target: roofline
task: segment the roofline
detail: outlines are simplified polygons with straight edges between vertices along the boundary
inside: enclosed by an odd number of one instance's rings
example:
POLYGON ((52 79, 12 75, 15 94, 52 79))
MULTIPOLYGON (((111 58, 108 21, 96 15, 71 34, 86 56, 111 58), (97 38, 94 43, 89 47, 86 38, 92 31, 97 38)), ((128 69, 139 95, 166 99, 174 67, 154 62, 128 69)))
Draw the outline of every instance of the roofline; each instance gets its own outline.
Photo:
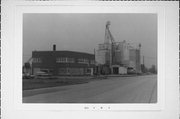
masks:
POLYGON ((93 54, 84 52, 74 51, 65 50, 55 51, 38 51, 35 50, 31 52, 67 52, 80 53, 84 54, 95 55, 93 53, 91 53, 93 54))

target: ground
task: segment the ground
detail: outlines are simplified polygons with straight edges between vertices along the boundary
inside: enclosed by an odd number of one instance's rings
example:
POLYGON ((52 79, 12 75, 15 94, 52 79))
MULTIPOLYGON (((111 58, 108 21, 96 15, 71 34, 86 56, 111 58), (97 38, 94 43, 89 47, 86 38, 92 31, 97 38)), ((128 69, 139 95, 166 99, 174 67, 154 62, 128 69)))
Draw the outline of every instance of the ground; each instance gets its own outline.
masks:
POLYGON ((145 76, 121 77, 108 77, 107 79, 92 81, 88 83, 72 85, 54 87, 37 89, 29 90, 24 90, 23 93, 24 97, 23 98, 23 103, 156 103, 157 101, 157 76, 155 75, 147 75, 145 76))

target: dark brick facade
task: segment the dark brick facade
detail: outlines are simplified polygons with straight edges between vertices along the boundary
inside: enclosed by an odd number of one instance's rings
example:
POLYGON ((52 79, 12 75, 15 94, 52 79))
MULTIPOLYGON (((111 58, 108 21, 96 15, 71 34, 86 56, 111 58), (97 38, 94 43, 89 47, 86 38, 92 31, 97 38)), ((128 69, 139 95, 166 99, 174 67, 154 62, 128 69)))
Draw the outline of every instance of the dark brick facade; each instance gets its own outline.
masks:
POLYGON ((53 74, 56 75, 60 74, 58 73, 60 68, 73 68, 75 69, 80 68, 84 70, 90 68, 94 68, 95 66, 96 65, 90 62, 95 61, 95 57, 94 54, 82 53, 83 52, 66 51, 33 51, 32 54, 32 58, 34 59, 38 59, 37 62, 32 62, 32 71, 34 75, 34 70, 35 68, 46 69, 51 69, 53 74), (73 58, 74 60, 74 62, 72 63, 67 63, 69 62, 63 63, 61 63, 57 62, 57 58, 62 58, 64 57, 69 58, 73 58), (88 61, 88 63, 80 63, 79 64, 78 59, 87 59, 88 61))

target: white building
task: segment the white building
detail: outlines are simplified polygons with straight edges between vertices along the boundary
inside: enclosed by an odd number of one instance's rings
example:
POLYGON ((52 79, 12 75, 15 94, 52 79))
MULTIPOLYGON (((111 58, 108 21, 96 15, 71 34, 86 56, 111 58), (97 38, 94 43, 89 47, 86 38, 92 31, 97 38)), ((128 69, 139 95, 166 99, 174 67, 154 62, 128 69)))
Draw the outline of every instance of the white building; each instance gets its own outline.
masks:
POLYGON ((140 44, 138 48, 134 48, 128 43, 125 40, 121 42, 115 42, 115 41, 109 29, 110 22, 107 22, 106 26, 105 35, 105 39, 103 44, 99 44, 98 49, 95 53, 95 57, 96 65, 104 65, 107 67, 108 65, 110 69, 112 74, 127 74, 128 72, 128 68, 133 69, 135 73, 139 73, 141 72, 140 63, 140 44), (110 42, 111 40, 111 44, 110 42))

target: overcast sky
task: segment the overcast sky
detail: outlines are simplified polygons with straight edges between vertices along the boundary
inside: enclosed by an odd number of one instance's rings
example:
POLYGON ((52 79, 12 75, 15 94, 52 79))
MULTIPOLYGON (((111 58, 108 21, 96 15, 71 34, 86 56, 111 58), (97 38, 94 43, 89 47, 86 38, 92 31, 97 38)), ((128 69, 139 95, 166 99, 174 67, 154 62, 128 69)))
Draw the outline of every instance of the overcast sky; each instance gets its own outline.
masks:
POLYGON ((56 44, 56 50, 70 50, 91 53, 93 53, 95 47, 97 50, 99 44, 104 42, 105 32, 105 25, 107 21, 111 21, 110 30, 116 42, 119 42, 125 40, 130 43, 134 43, 136 44, 141 43, 142 46, 141 51, 141 56, 145 56, 145 65, 149 67, 154 64, 156 65, 157 59, 157 15, 155 14, 113 14, 111 13, 107 14, 95 13, 97 14, 92 13, 84 14, 76 13, 72 14, 68 13, 54 14, 33 14, 27 13, 23 15, 23 62, 27 61, 32 55, 32 51, 36 50, 39 51, 48 51, 53 49, 53 44, 56 44))

